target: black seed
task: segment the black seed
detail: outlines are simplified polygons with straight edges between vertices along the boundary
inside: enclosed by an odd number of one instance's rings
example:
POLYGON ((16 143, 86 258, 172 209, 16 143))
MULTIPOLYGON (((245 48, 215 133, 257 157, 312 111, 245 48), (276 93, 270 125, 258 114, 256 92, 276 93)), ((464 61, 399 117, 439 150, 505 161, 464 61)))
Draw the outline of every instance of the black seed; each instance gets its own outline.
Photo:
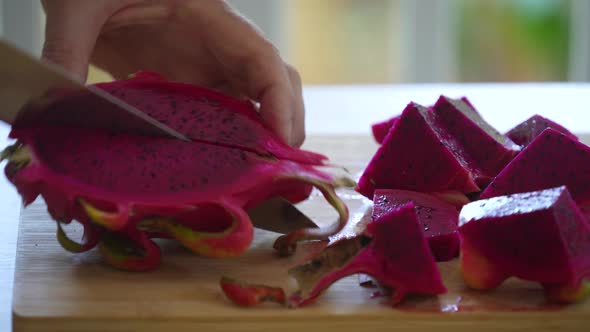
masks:
POLYGON ((314 259, 313 261, 312 259, 311 266, 315 269, 317 269, 323 266, 322 261, 318 259, 314 259))
POLYGON ((372 239, 369 237, 365 236, 361 236, 360 239, 360 243, 362 247, 363 245, 363 247, 367 245, 371 242, 372 239))

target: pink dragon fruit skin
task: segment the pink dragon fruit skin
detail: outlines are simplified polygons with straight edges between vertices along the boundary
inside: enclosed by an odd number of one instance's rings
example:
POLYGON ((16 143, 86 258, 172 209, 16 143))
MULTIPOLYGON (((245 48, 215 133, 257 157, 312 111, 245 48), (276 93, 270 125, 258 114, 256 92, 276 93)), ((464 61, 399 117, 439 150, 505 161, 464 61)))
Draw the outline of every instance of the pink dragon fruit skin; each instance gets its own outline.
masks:
POLYGON ((230 278, 221 278, 220 285, 226 296, 234 303, 243 306, 250 306, 269 301, 296 307, 304 306, 314 302, 330 285, 342 278, 355 274, 368 275, 380 285, 394 290, 390 300, 392 305, 398 304, 409 294, 435 295, 445 293, 446 290, 416 214, 414 204, 410 202, 385 213, 373 220, 368 212, 364 217, 347 224, 346 228, 330 238, 330 244, 319 253, 311 257, 308 261, 289 270, 289 274, 297 281, 300 289, 290 295, 285 304, 284 295, 274 287, 256 284, 246 284, 230 278))
POLYGON ((565 185, 576 202, 582 206, 590 204, 590 170, 588 166, 590 162, 590 147, 551 128, 547 128, 525 148, 506 166, 480 195, 481 199, 521 192, 533 191, 565 185))
POLYGON ((362 273, 371 276, 381 285, 394 290, 391 300, 391 304, 397 304, 409 294, 435 295, 445 293, 446 290, 416 214, 414 204, 410 202, 379 216, 379 218, 369 222, 362 236, 352 237, 344 237, 333 243, 317 256, 305 264, 292 268, 289 272, 298 282, 301 290, 290 297, 291 304, 295 306, 302 306, 311 303, 325 290, 332 284, 340 279, 353 274, 362 273), (335 256, 342 265, 327 269, 324 263, 329 264, 335 256), (342 252, 350 255, 349 259, 344 259, 342 252), (334 256, 334 252, 340 255, 334 256), (351 241, 355 244, 350 246, 351 241))
POLYGON ((451 190, 467 193, 480 191, 462 158, 457 158, 455 151, 447 146, 452 144, 447 137, 441 137, 434 127, 433 113, 427 109, 415 103, 410 103, 404 110, 399 119, 373 157, 359 180, 357 191, 372 200, 375 189, 400 189, 424 192, 440 192, 451 190))
POLYGON ((478 170, 475 180, 479 187, 484 188, 513 158, 520 150, 520 146, 516 145, 512 140, 500 133, 484 120, 480 114, 474 109, 472 105, 464 100, 458 99, 451 99, 442 95, 435 104, 433 109, 441 126, 456 139, 458 144, 464 152, 462 155, 465 155, 469 163, 473 163, 478 170))
POLYGON ((514 276, 525 280, 539 282, 544 286, 547 297, 551 300, 561 302, 572 302, 582 299, 590 289, 590 226, 571 197, 566 187, 562 186, 545 190, 501 196, 473 202, 464 206, 460 214, 461 258, 461 266, 464 279, 470 287, 478 289, 490 289, 498 286, 509 277, 514 276))
POLYGON ((381 144, 385 138, 389 131, 395 124, 399 118, 399 116, 396 116, 384 121, 376 123, 371 126, 373 136, 375 140, 378 144, 381 144))
POLYGON ((414 202, 419 222, 423 229, 424 233, 434 257, 438 261, 447 261, 457 257, 459 250, 458 219, 459 213, 455 207, 444 201, 438 198, 428 194, 404 190, 386 189, 380 189, 375 191, 373 210, 373 219, 379 219, 380 216, 398 208, 403 205, 409 202, 414 202))
POLYGON ((534 138, 538 136, 541 132, 547 128, 552 128, 573 139, 578 140, 578 137, 559 124, 549 119, 536 114, 516 126, 507 132, 506 135, 517 144, 522 146, 526 146, 532 142, 534 138))
MULTIPOLYGON (((160 137, 114 133, 92 128, 77 128, 62 124, 35 125, 14 127, 10 135, 17 143, 3 151, 0 159, 8 159, 4 172, 21 195, 26 206, 40 196, 44 198, 50 214, 58 223, 58 240, 65 249, 74 252, 87 251, 98 245, 107 262, 118 268, 134 270, 146 270, 156 268, 160 261, 159 247, 150 239, 158 237, 173 238, 195 253, 212 257, 232 257, 240 254, 250 246, 253 234, 253 227, 245 210, 268 198, 280 195, 293 202, 298 202, 308 197, 313 186, 317 187, 339 212, 338 222, 327 228, 302 229, 278 238, 274 246, 282 254, 291 253, 296 242, 306 239, 325 239, 341 230, 348 218, 347 206, 336 195, 335 188, 338 184, 333 176, 316 169, 310 154, 303 152, 301 158, 294 157, 300 150, 282 145, 272 145, 287 149, 285 160, 268 153, 256 153, 269 147, 265 144, 241 148, 230 146, 239 144, 201 140, 188 142, 160 137), (80 244, 70 240, 62 229, 60 224, 79 221, 85 229, 84 242, 80 244)), ((207 90, 161 82, 143 91, 147 98, 161 90, 171 96, 170 100, 183 100, 193 93, 192 98, 197 101, 207 97, 207 103, 215 103, 207 90), (183 93, 173 95, 176 87, 183 93)), ((275 139, 269 131, 260 131, 255 138, 264 142, 275 139)), ((217 122, 224 118, 210 117, 211 127, 218 128, 217 122)), ((227 108, 231 103, 231 97, 218 97, 227 108)), ((126 89, 117 81, 112 83, 120 94, 126 89)), ((75 97, 81 107, 85 105, 80 95, 75 97)), ((261 121, 254 117, 243 117, 244 121, 261 121)), ((250 124, 245 127, 254 130, 258 126, 250 124)), ((139 97, 138 89, 129 89, 135 94, 139 97)), ((203 124, 207 131, 210 124, 203 124)))

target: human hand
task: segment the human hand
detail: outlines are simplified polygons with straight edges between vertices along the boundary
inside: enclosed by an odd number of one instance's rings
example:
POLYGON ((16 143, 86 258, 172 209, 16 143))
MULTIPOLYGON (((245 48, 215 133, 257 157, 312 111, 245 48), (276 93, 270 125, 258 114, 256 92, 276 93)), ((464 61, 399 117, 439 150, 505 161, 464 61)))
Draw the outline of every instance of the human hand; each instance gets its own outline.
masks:
POLYGON ((299 147, 305 138, 304 113, 300 76, 295 69, 284 62, 276 49, 255 27, 234 11, 223 0, 41 0, 47 15, 45 43, 43 50, 43 58, 59 65, 85 81, 90 62, 120 80, 139 70, 156 71, 173 80, 206 86, 239 97, 248 98, 260 104, 260 114, 269 127, 286 142, 299 147))

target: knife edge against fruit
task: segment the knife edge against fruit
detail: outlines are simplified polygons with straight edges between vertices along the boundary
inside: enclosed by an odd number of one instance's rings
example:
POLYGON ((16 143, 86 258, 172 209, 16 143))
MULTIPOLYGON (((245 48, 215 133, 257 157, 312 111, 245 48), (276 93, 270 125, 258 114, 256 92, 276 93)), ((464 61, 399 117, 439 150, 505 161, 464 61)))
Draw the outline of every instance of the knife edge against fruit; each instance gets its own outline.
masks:
MULTIPOLYGON (((0 120, 12 126, 30 125, 36 123, 64 124, 104 129, 167 137, 189 141, 185 136, 109 93, 85 84, 70 75, 61 68, 41 61, 0 39, 0 120), (104 113, 103 121, 87 121, 91 117, 84 116, 85 112, 95 112, 96 110, 104 113), (85 103, 91 107, 77 107, 80 96, 84 98, 85 103)), ((287 233, 301 228, 318 227, 314 222, 288 201, 278 197, 269 199, 252 208, 248 212, 254 226, 258 228, 280 233, 287 233)))

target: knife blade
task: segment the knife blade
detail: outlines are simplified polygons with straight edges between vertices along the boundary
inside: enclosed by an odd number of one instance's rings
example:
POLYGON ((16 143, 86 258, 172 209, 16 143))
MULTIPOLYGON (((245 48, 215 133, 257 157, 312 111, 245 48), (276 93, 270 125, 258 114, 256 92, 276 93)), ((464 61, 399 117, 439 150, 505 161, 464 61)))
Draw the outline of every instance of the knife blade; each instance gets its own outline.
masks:
POLYGON ((258 228, 278 233, 285 234, 303 228, 317 228, 318 226, 308 217, 296 207, 284 199, 279 197, 276 197, 265 200, 260 204, 248 210, 247 212, 254 226, 258 228))
POLYGON ((185 136, 112 95, 95 87, 85 85, 59 67, 50 64, 44 63, 0 38, 0 100, 2 104, 0 111, 0 120, 14 126, 27 125, 38 123, 68 124, 84 127, 102 128, 112 131, 127 131, 141 134, 171 137, 188 141, 185 136), (100 111, 101 117, 89 116, 100 111))

